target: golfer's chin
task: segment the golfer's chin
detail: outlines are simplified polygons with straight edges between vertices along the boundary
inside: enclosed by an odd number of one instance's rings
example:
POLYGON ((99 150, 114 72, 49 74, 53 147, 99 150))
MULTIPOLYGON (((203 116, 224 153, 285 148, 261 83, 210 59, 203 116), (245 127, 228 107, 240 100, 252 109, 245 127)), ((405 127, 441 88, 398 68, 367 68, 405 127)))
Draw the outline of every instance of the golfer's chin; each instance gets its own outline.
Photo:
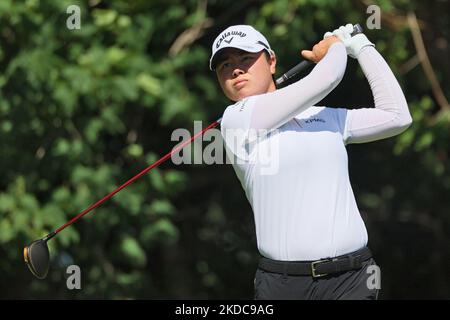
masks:
POLYGON ((250 96, 256 95, 258 93, 253 92, 250 88, 242 88, 238 90, 233 90, 233 94, 229 97, 230 99, 236 102, 240 101, 250 96))

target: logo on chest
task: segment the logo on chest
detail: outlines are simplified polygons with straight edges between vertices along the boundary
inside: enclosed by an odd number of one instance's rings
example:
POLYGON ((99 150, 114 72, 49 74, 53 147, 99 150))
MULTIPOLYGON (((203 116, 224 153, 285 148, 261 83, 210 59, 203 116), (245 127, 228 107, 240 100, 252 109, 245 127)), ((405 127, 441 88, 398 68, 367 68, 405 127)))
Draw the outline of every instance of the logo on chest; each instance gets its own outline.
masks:
POLYGON ((320 123, 326 123, 326 121, 325 120, 321 118, 313 117, 314 118, 306 119, 304 120, 305 124, 320 123))

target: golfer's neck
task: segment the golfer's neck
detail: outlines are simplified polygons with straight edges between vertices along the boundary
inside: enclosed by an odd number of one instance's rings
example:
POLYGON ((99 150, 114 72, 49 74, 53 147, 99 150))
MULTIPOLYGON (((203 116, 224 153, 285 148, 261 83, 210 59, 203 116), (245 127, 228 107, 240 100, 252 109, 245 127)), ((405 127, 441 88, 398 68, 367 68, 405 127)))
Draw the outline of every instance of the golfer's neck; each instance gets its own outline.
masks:
POLYGON ((276 90, 277 89, 275 84, 274 81, 272 81, 269 86, 269 88, 268 88, 266 93, 272 92, 276 90))

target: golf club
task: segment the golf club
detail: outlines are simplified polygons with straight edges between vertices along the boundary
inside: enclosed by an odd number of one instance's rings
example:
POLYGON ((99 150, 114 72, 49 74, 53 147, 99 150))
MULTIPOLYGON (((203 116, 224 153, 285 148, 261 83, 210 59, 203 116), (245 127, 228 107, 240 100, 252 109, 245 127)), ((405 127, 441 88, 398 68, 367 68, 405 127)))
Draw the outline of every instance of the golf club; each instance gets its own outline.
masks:
MULTIPOLYGON (((50 255, 47 242, 50 240, 63 230, 75 222, 107 200, 145 174, 155 167, 167 160, 174 154, 189 144, 199 136, 210 129, 216 127, 221 121, 221 117, 200 132, 196 134, 189 140, 182 143, 164 156, 118 187, 90 206, 71 220, 42 238, 34 241, 25 247, 23 252, 25 261, 33 275, 40 279, 44 279, 48 274, 50 263, 50 255)), ((277 87, 278 87, 304 70, 314 64, 312 61, 303 61, 291 69, 276 80, 277 87)), ((363 31, 359 24, 355 24, 352 36, 363 31)))
POLYGON ((194 135, 191 139, 182 143, 164 156, 152 164, 135 176, 124 183, 95 203, 93 204, 78 215, 54 231, 53 231, 41 239, 34 241, 24 248, 24 259, 30 270, 37 278, 44 279, 48 273, 50 261, 50 256, 47 242, 63 230, 81 218, 95 208, 110 198, 149 171, 169 158, 175 153, 189 144, 199 136, 208 130, 217 126, 221 120, 220 118, 198 133, 194 135))

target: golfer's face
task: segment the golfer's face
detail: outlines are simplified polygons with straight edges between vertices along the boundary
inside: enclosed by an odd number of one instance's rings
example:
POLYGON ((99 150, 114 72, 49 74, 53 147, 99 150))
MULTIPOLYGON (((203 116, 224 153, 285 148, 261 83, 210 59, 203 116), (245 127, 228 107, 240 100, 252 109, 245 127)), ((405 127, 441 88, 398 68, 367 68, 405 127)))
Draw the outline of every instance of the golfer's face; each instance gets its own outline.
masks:
POLYGON ((275 58, 273 57, 268 61, 263 51, 256 53, 252 53, 233 48, 227 48, 221 56, 216 67, 216 73, 220 84, 225 95, 233 101, 238 101, 249 96, 266 93, 276 89, 271 75, 275 73, 275 58))

